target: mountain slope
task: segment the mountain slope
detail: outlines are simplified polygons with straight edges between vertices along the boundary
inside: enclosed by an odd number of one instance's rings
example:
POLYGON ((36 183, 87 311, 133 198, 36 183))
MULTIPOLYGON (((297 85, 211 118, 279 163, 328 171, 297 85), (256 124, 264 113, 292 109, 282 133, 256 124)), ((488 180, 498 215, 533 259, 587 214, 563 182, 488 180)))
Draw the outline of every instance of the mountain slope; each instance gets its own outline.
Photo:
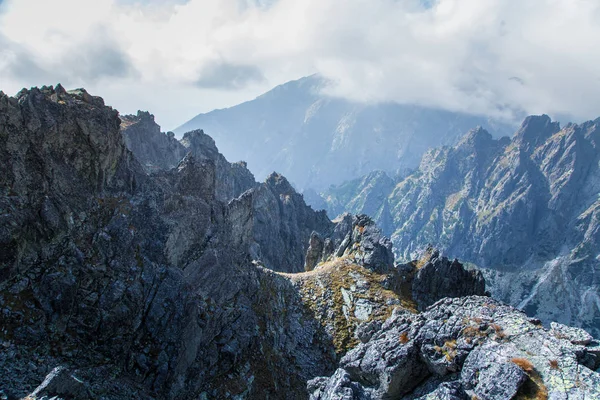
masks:
POLYGON ((297 187, 303 189, 311 188, 323 189, 332 184, 356 178, 376 169, 393 173, 417 166, 421 155, 432 146, 454 144, 463 133, 474 126, 481 125, 498 135, 509 133, 513 129, 506 125, 479 117, 410 105, 391 104, 365 105, 328 97, 319 93, 328 84, 317 76, 311 76, 279 86, 251 101, 230 108, 199 115, 175 130, 179 136, 190 130, 203 129, 211 135, 228 158, 246 160, 258 177, 264 177, 274 170, 284 174, 297 187))
MULTIPOLYGON (((392 218, 391 236, 399 258, 411 259, 430 243, 449 253, 488 269, 486 273, 493 294, 545 320, 556 320, 592 328, 597 332, 600 328, 599 267, 597 257, 600 252, 599 226, 597 216, 600 179, 599 160, 600 119, 579 125, 570 124, 562 128, 546 116, 528 117, 511 140, 504 138, 496 140, 482 128, 471 131, 455 146, 433 149, 424 155, 419 168, 414 173, 399 181, 392 190, 373 184, 353 184, 344 189, 344 196, 335 196, 343 186, 327 191, 323 197, 336 213, 341 208, 352 209, 364 199, 371 199, 368 209, 372 216, 392 218)), ((370 182, 368 175, 363 181, 370 182)))

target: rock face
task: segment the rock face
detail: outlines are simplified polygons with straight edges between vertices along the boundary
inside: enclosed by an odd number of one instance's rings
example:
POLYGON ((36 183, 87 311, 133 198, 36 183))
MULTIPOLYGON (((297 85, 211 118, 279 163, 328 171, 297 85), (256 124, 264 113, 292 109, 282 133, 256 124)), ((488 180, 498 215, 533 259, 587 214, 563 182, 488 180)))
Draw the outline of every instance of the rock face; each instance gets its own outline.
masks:
POLYGON ((152 172, 169 169, 176 167, 186 154, 186 148, 177 140, 172 132, 162 133, 159 126, 155 123, 153 115, 148 112, 138 111, 137 115, 127 115, 121 116, 121 132, 124 138, 127 148, 134 154, 137 159, 148 172, 152 172))
POLYGON ((247 160, 251 168, 261 180, 275 170, 285 175, 297 188, 322 190, 334 184, 357 178, 374 170, 382 170, 394 174, 399 170, 416 167, 421 156, 432 146, 455 144, 462 134, 474 126, 482 125, 499 136, 513 131, 514 127, 477 117, 416 106, 391 103, 374 105, 364 105, 326 96, 320 92, 328 83, 316 75, 281 85, 251 101, 230 108, 199 115, 174 131, 181 136, 188 131, 202 128, 214 138, 225 155, 230 159, 240 159, 247 160))
POLYGON ((486 294, 485 289, 485 281, 481 272, 477 270, 468 270, 456 259, 451 263, 447 257, 441 257, 438 250, 428 249, 429 250, 417 264, 414 278, 412 282, 412 298, 419 305, 419 309, 422 310, 445 297, 461 297, 473 295, 477 295, 482 296, 486 294))
POLYGON ((471 131, 455 146, 435 149, 425 154, 418 169, 407 177, 399 180, 390 192, 386 185, 366 183, 385 181, 382 177, 368 177, 344 190, 344 196, 336 196, 342 187, 331 190, 323 196, 326 201, 339 209, 340 201, 353 211, 355 204, 368 204, 368 210, 385 227, 391 219, 391 228, 386 228, 394 243, 397 257, 412 260, 430 243, 443 252, 485 268, 486 280, 493 295, 548 322, 552 320, 585 327, 600 335, 599 280, 597 255, 600 250, 597 195, 600 181, 600 119, 578 125, 570 124, 562 128, 546 116, 533 116, 526 119, 512 139, 504 138, 496 140, 482 128, 471 131))
POLYGON ((330 235, 334 229, 334 225, 327 217, 324 211, 316 212, 304 203, 302 196, 296 192, 285 178, 279 174, 273 173, 268 178, 264 184, 257 188, 244 193, 229 204, 229 216, 232 226, 234 238, 250 249, 250 253, 253 259, 270 269, 283 272, 299 272, 304 270, 305 258, 310 237, 313 232, 317 235, 326 236, 330 235))
POLYGON ((181 141, 177 140, 172 132, 162 133, 159 126, 154 122, 154 116, 147 112, 138 111, 137 115, 126 115, 121 117, 121 132, 125 140, 127 147, 141 163, 147 172, 152 173, 169 170, 178 166, 185 156, 190 154, 203 163, 207 161, 214 163, 216 192, 218 199, 226 202, 238 196, 245 191, 257 186, 254 177, 243 161, 231 164, 225 158, 218 150, 213 139, 200 130, 191 131, 186 133, 181 141))
POLYGON ((600 398, 600 374, 594 371, 600 364, 596 348, 575 344, 546 330, 517 310, 486 297, 474 296, 440 300, 421 314, 394 313, 371 338, 346 354, 341 360, 338 369, 329 377, 315 378, 307 384, 313 400, 388 399, 473 399, 502 400, 516 398, 600 398))
POLYGON ((242 161, 236 163, 230 164, 219 151, 216 146, 215 141, 201 130, 194 130, 186 133, 181 141, 186 150, 199 160, 210 160, 215 166, 216 173, 215 177, 216 187, 216 194, 218 199, 226 202, 238 196, 242 193, 249 189, 257 186, 253 175, 247 168, 247 164, 242 161))

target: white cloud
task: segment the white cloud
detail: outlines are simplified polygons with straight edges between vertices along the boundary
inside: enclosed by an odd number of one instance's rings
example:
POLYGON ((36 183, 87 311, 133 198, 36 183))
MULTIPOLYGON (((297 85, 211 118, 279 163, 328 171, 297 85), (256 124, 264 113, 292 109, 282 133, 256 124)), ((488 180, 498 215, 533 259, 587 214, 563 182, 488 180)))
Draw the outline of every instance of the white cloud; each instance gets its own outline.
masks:
POLYGON ((20 87, 61 82, 66 86, 84 86, 124 112, 132 112, 139 108, 149 108, 167 128, 172 128, 199 112, 230 105, 257 95, 274 85, 318 71, 338 83, 331 93, 362 101, 399 101, 509 118, 517 112, 569 115, 578 120, 600 116, 600 3, 596 0, 435 0, 430 8, 418 0, 202 0, 176 1, 92 0, 4 0, 0 16, 0 89, 15 93, 20 87))

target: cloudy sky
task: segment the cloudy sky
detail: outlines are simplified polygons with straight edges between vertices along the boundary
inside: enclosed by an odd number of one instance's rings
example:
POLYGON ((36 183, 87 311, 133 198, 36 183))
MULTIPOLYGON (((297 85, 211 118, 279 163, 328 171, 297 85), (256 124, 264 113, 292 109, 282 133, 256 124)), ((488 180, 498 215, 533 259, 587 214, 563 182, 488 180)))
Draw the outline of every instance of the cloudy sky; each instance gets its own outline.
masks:
POLYGON ((419 104, 510 119, 521 112, 538 113, 579 121, 600 116, 600 0, 171 0, 0 0, 0 89, 14 95, 20 88, 61 82, 67 88, 84 87, 126 114, 143 108, 153 112, 164 129, 173 129, 196 114, 251 99, 278 84, 317 72, 337 82, 329 94, 361 101, 394 101, 419 104))

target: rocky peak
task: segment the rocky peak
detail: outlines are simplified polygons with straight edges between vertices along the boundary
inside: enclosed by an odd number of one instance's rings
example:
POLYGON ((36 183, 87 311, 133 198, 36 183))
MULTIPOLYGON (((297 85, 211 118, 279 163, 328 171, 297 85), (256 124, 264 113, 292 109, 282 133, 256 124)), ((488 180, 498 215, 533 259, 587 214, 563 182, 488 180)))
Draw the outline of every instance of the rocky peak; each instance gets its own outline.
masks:
POLYGON ((277 195, 284 196, 289 195, 296 192, 295 190, 286 178, 277 172, 274 172, 269 175, 265 181, 266 185, 268 185, 277 195))
POLYGON ((186 150, 173 135, 162 133, 159 125, 155 123, 154 115, 147 111, 138 110, 137 115, 125 115, 121 116, 121 123, 120 127, 122 135, 128 148, 142 164, 147 172, 154 173, 163 170, 167 170, 176 167, 181 159, 185 156, 186 150))
POLYGON ((412 294, 413 300, 417 303, 419 310, 424 310, 441 299, 447 297, 459 297, 475 295, 480 296, 486 295, 485 280, 481 271, 474 269, 467 269, 456 259, 450 261, 447 257, 441 256, 439 251, 430 247, 425 252, 425 253, 415 266, 416 270, 412 284, 412 294))
POLYGON ((366 215, 353 216, 349 214, 345 214, 333 221, 336 225, 331 235, 327 239, 313 232, 310 238, 310 245, 307 251, 305 270, 309 271, 313 269, 320 263, 329 261, 333 258, 341 258, 352 261, 378 273, 386 273, 393 269, 394 260, 391 241, 383 235, 372 219, 366 215))
POLYGON ((193 131, 186 132, 180 142, 189 150, 194 151, 198 153, 204 152, 211 153, 218 153, 218 149, 215 142, 213 138, 206 134, 204 132, 202 129, 193 130, 193 131))
POLYGON ((466 146, 474 149, 484 147, 489 145, 493 141, 493 137, 490 133, 480 126, 476 127, 476 128, 471 130, 461 138, 457 145, 459 147, 466 146))
POLYGON ((543 143, 554 134, 560 131, 560 124, 557 122, 552 122, 550 117, 546 114, 538 116, 528 116, 523 122, 521 126, 515 134, 514 138, 514 142, 520 145, 520 147, 527 151, 532 150, 539 145, 543 143))
MULTIPOLYGON (((32 160, 31 153, 38 153, 47 161, 42 165, 38 165, 36 169, 47 181, 41 186, 33 185, 29 190, 51 192, 61 184, 72 187, 71 193, 79 198, 83 186, 91 193, 107 190, 120 191, 132 191, 143 179, 140 167, 128 151, 120 134, 114 132, 120 122, 117 111, 105 106, 102 98, 90 95, 84 88, 67 92, 59 85, 56 90, 52 86, 20 91, 16 98, 5 96, 0 101, 0 112, 5 115, 1 127, 6 145, 17 149, 10 157, 21 157, 23 164, 18 164, 3 177, 10 180, 10 185, 17 186, 33 184, 29 179, 17 179, 20 175, 27 176, 24 170, 32 166, 26 164, 32 160)), ((8 159, 8 154, 3 154, 4 159, 8 159)))

